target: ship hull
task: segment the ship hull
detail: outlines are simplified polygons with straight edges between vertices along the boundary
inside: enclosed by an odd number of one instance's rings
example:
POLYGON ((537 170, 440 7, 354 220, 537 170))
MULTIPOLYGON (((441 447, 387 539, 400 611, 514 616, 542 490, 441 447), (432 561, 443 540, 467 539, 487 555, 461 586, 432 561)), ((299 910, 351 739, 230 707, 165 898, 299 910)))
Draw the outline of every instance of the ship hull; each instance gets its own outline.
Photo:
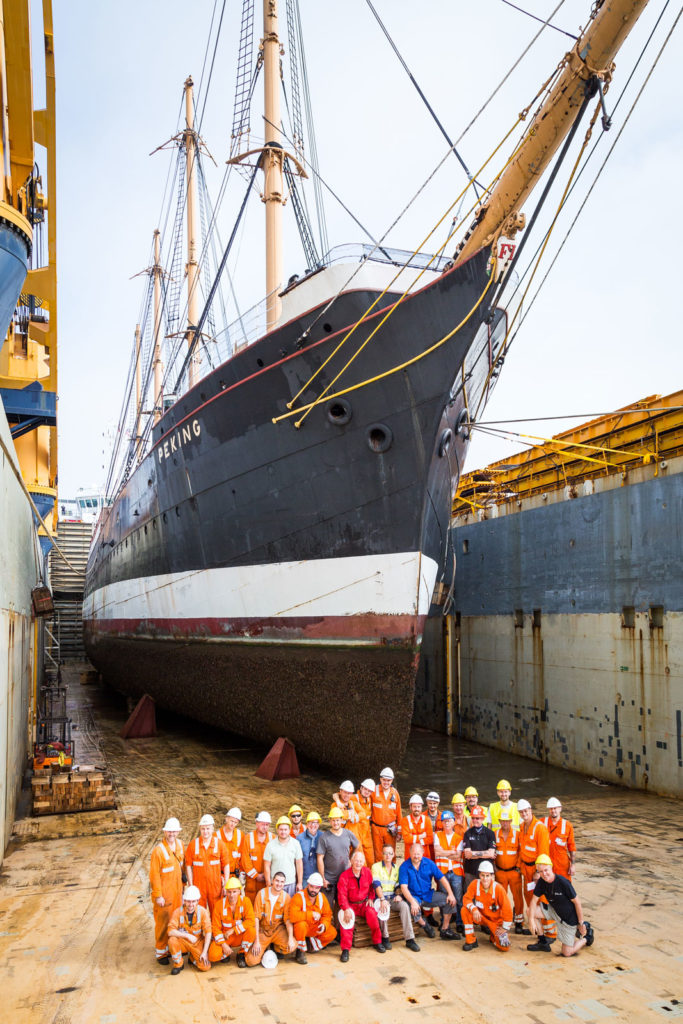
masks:
MULTIPOLYGON (((340 297, 333 309, 341 324, 322 323, 299 344, 317 311, 284 325, 230 360, 181 398, 155 429, 151 451, 134 472, 100 524, 91 551, 84 607, 85 642, 90 658, 114 686, 132 696, 148 692, 166 707, 266 742, 286 734, 302 752, 319 761, 369 771, 377 760, 399 762, 408 737, 423 624, 447 557, 450 502, 467 443, 456 427, 468 395, 463 366, 489 309, 479 299, 486 288, 487 253, 482 253, 396 306, 386 329, 361 347, 386 310, 376 312, 359 331, 352 349, 332 355, 344 332, 378 296, 358 291, 340 297), (291 420, 272 422, 302 386, 302 401, 312 401, 357 348, 358 356, 335 388, 354 389, 314 410, 299 429, 291 420), (317 370, 315 388, 303 387, 317 370)), ((481 384, 488 368, 480 359, 476 376, 481 384)))

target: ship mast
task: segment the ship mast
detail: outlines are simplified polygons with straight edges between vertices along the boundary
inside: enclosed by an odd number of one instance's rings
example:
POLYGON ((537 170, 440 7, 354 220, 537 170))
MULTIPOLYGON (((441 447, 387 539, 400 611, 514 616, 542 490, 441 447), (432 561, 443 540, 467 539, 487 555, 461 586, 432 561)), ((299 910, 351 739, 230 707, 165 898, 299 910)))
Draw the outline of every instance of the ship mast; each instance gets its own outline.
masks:
POLYGON ((282 225, 284 151, 282 146, 280 128, 280 60, 281 48, 278 33, 277 0, 264 0, 264 35, 262 43, 264 78, 265 145, 262 155, 262 166, 264 173, 264 189, 263 198, 266 208, 266 263, 267 329, 271 330, 279 320, 281 309, 281 301, 279 295, 283 281, 282 225))
POLYGON ((607 84, 611 77, 614 57, 649 0, 612 0, 601 5, 586 31, 565 58, 564 66, 554 87, 534 118, 518 151, 490 195, 477 210, 474 222, 455 254, 456 265, 462 263, 483 247, 490 244, 499 233, 512 235, 525 224, 519 211, 568 133, 583 103, 591 79, 607 84))
POLYGON ((153 422, 156 425, 162 415, 163 393, 161 349, 162 312, 161 305, 161 278, 163 271, 160 262, 160 233, 158 229, 154 231, 154 263, 151 271, 154 279, 153 291, 154 299, 154 339, 153 360, 154 382, 153 422))
MULTIPOLYGON (((197 135, 194 129, 193 80, 189 76, 185 83, 186 127, 183 133, 183 140, 186 156, 187 263, 186 267, 188 300, 187 305, 187 324, 186 337, 189 351, 192 350, 200 312, 199 305, 199 283, 200 269, 197 257, 197 158, 198 154, 197 135)), ((189 367, 189 387, 193 388, 196 378, 197 356, 191 355, 189 367)))

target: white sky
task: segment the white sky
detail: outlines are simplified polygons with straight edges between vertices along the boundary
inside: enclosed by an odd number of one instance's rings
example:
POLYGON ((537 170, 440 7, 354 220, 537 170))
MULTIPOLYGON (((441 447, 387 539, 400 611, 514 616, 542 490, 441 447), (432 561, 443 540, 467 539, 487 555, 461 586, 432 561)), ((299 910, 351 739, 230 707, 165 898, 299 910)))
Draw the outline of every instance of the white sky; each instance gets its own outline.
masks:
MULTIPOLYGON (((152 233, 158 221, 169 157, 147 155, 174 133, 186 75, 199 81, 214 0, 125 0, 104 5, 87 0, 54 0, 58 125, 58 204, 60 496, 71 498, 79 487, 103 484, 109 457, 105 433, 118 419, 144 280, 132 276, 148 265, 152 233)), ((605 412, 653 393, 666 394, 683 387, 680 318, 677 307, 683 142, 679 104, 682 29, 679 25, 561 256, 516 341, 484 416, 485 420, 605 412)), ((300 0, 322 175, 375 236, 381 235, 440 160, 447 148, 363 0, 300 0)), ((497 0, 466 4, 443 0, 373 0, 402 55, 452 137, 456 139, 540 26, 497 0)), ((567 37, 546 29, 525 61, 458 147, 471 170, 484 160, 572 43, 567 37)), ((222 172, 229 148, 237 42, 235 33, 241 0, 226 0, 226 27, 218 53, 202 133, 222 172)), ((453 156, 390 235, 387 245, 415 248, 464 185, 464 174, 453 156)), ((261 203, 255 202, 240 239, 237 279, 244 289, 243 307, 258 300, 265 288, 258 249, 263 232, 261 203)), ((610 110, 665 1, 652 0, 619 57, 607 103, 610 110)), ((326 201, 330 245, 367 240, 330 198, 326 201)), ((636 91, 632 86, 583 178, 582 196, 625 118, 636 91)), ((512 444, 480 437, 472 444, 467 470, 513 453, 512 444)), ((566 0, 554 23, 575 33, 587 16, 591 0, 566 0)), ((636 81, 640 84, 677 12, 672 3, 636 81)), ((285 258, 285 278, 305 265, 296 245, 285 258)), ((546 18, 557 1, 527 0, 522 6, 546 18)), ((515 428, 550 436, 574 421, 515 428)), ((566 216, 555 229, 560 240, 571 218, 566 216)), ((240 178, 232 209, 242 201, 240 178)), ((231 225, 226 216, 221 235, 226 239, 231 225)), ((252 120, 255 135, 260 134, 258 113, 252 120)))

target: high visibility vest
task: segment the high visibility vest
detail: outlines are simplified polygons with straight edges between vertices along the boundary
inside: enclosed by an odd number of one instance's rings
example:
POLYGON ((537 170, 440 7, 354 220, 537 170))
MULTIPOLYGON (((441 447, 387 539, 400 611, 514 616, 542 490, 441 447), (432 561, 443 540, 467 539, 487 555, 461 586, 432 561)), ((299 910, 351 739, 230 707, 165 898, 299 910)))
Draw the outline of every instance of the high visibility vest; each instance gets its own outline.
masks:
POLYGON ((454 832, 449 835, 442 831, 438 831, 435 836, 435 862, 441 871, 445 873, 452 871, 456 876, 464 876, 464 870, 462 862, 456 862, 440 855, 436 848, 437 842, 441 849, 457 849, 463 839, 454 832))

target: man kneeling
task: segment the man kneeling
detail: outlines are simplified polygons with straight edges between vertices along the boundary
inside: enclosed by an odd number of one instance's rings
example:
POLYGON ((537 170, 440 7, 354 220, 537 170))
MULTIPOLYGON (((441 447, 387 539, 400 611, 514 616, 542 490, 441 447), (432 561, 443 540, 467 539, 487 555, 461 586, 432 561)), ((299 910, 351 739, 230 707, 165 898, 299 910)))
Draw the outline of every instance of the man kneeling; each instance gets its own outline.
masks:
POLYGON ((323 884, 323 876, 314 871, 307 880, 306 888, 295 894, 289 905, 289 916, 297 945, 296 960, 299 964, 307 964, 306 939, 308 939, 313 952, 319 952, 333 940, 337 933, 331 922, 332 912, 328 901, 321 891, 323 884))
POLYGON ((168 930, 168 944, 173 966, 170 974, 178 975, 183 968, 183 953, 189 954, 190 961, 201 971, 208 971, 211 966, 207 953, 211 939, 211 922, 208 910, 198 904, 202 894, 196 886, 191 885, 186 887, 183 896, 183 904, 171 914, 168 930), (202 948, 201 941, 203 936, 204 942, 202 948))
POLYGON ((236 957, 237 967, 247 967, 245 955, 256 937, 254 909, 249 898, 241 895, 241 886, 237 877, 230 877, 225 887, 227 895, 215 903, 212 921, 213 939, 209 948, 209 959, 213 963, 229 959, 233 949, 238 950, 236 957))
POLYGON ((563 876, 554 873, 549 855, 541 854, 535 861, 540 877, 535 886, 528 910, 530 928, 534 934, 538 936, 536 943, 527 946, 528 950, 549 952, 551 947, 549 941, 544 935, 543 921, 556 921, 562 956, 569 957, 575 955, 585 946, 593 945, 594 938, 593 930, 589 922, 584 920, 582 907, 577 894, 570 881, 563 876), (547 903, 541 903, 540 897, 545 897, 547 903))
POLYGON ((255 928, 255 938, 245 957, 247 967, 253 967, 260 963, 266 950, 272 945, 276 953, 280 955, 294 952, 297 947, 289 917, 290 897, 284 890, 286 879, 284 872, 276 871, 272 878, 271 886, 260 890, 254 902, 255 928))
POLYGON ((480 925, 490 932, 490 940, 499 950, 507 952, 510 947, 509 934, 513 919, 513 911, 507 894, 502 885, 494 880, 494 867, 489 861, 482 861, 478 870, 478 880, 471 882, 465 895, 461 913, 465 931, 464 951, 470 951, 478 946, 478 942, 474 936, 474 925, 480 925))

